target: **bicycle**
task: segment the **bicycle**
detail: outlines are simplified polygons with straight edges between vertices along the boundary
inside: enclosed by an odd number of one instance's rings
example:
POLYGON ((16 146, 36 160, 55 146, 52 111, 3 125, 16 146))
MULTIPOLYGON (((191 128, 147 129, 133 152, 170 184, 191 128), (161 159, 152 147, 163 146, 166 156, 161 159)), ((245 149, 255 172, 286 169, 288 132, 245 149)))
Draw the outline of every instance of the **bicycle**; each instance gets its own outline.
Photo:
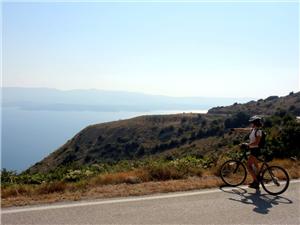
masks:
MULTIPOLYGON (((287 189, 289 185, 289 181, 290 179, 288 174, 282 167, 278 166, 269 166, 266 161, 272 161, 270 160, 258 158, 259 161, 262 162, 262 166, 260 168, 258 175, 258 180, 261 185, 266 192, 272 195, 278 195, 284 193, 287 189)), ((247 152, 245 149, 243 153, 238 159, 232 159, 227 161, 221 166, 220 173, 221 178, 226 185, 234 187, 238 186, 244 183, 247 177, 247 171, 245 165, 242 160, 247 159, 247 152)))

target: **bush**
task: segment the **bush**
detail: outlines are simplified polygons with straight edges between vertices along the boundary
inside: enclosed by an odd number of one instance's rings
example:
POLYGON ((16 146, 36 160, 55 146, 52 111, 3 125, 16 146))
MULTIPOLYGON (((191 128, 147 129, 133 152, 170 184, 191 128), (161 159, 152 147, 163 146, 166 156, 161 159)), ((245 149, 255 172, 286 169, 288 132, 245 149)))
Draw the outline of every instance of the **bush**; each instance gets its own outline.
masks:
POLYGON ((224 123, 224 125, 226 129, 239 127, 243 127, 248 125, 249 123, 249 119, 250 115, 246 113, 242 112, 238 112, 229 118, 226 119, 224 123))
POLYGON ((31 174, 23 173, 25 174, 20 174, 17 179, 18 181, 18 183, 25 184, 41 184, 42 182, 47 181, 47 179, 45 175, 37 173, 38 174, 31 174))
POLYGON ((194 157, 189 156, 187 157, 173 160, 168 162, 160 161, 155 161, 150 164, 145 168, 149 173, 150 179, 153 180, 159 180, 180 179, 185 178, 189 176, 202 176, 202 169, 203 161, 202 159, 198 159, 194 157))
POLYGON ((85 177, 85 173, 83 171, 79 170, 69 170, 64 177, 63 181, 64 180, 65 181, 74 182, 78 181, 83 178, 85 177))
POLYGON ((267 149, 273 152, 274 157, 284 158, 294 156, 300 157, 300 124, 295 120, 297 119, 289 114, 282 114, 281 116, 277 115, 272 116, 267 119, 272 126, 270 127, 266 127, 268 135, 267 138, 267 149))
POLYGON ((17 175, 16 171, 10 171, 4 168, 4 169, 1 170, 1 183, 2 185, 16 183, 17 175))

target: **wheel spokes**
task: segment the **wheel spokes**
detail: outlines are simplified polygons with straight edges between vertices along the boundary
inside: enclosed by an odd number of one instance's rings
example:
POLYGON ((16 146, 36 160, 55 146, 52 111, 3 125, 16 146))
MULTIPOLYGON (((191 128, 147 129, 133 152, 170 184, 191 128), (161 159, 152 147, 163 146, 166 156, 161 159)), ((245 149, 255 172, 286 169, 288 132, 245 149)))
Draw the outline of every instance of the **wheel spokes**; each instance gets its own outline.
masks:
POLYGON ((236 161, 227 161, 222 167, 221 172, 221 176, 224 182, 229 185, 234 186, 241 184, 243 182, 246 175, 246 171, 242 164, 240 162, 236 161))
POLYGON ((285 170, 280 167, 276 166, 273 166, 266 169, 263 174, 262 179, 261 181, 265 190, 271 194, 276 194, 281 193, 285 191, 287 187, 289 182, 289 178, 288 175, 285 170))

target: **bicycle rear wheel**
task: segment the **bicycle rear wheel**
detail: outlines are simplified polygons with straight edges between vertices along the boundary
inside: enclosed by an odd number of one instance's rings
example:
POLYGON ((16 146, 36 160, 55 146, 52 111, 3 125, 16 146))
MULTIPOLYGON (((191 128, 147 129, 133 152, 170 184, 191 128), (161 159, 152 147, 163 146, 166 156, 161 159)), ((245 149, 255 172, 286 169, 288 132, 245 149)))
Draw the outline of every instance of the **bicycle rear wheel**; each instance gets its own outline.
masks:
POLYGON ((224 183, 230 186, 237 186, 242 184, 245 180, 247 176, 247 172, 245 167, 244 164, 237 160, 228 160, 230 161, 226 161, 221 167, 220 172, 220 176, 224 183))
POLYGON ((287 172, 282 168, 278 166, 270 166, 265 169, 262 173, 261 181, 260 181, 264 190, 268 193, 272 195, 277 195, 281 194, 286 191, 289 185, 289 177, 287 172))

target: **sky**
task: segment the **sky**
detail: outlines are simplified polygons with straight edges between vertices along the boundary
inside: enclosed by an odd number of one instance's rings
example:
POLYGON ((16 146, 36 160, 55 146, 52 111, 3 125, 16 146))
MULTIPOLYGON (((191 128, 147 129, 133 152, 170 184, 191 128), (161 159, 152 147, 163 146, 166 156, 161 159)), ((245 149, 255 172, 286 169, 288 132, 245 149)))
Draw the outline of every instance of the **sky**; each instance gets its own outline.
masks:
POLYGON ((256 2, 225 3, 215 2, 154 2, 136 2, 112 3, 102 2, 86 3, 80 2, 34 3, 2 3, 2 55, 3 59, 2 86, 33 87, 47 87, 65 90, 76 89, 92 89, 119 90, 173 96, 245 97, 261 98, 273 95, 286 95, 292 91, 299 91, 300 84, 299 73, 299 2, 262 3, 256 2))

